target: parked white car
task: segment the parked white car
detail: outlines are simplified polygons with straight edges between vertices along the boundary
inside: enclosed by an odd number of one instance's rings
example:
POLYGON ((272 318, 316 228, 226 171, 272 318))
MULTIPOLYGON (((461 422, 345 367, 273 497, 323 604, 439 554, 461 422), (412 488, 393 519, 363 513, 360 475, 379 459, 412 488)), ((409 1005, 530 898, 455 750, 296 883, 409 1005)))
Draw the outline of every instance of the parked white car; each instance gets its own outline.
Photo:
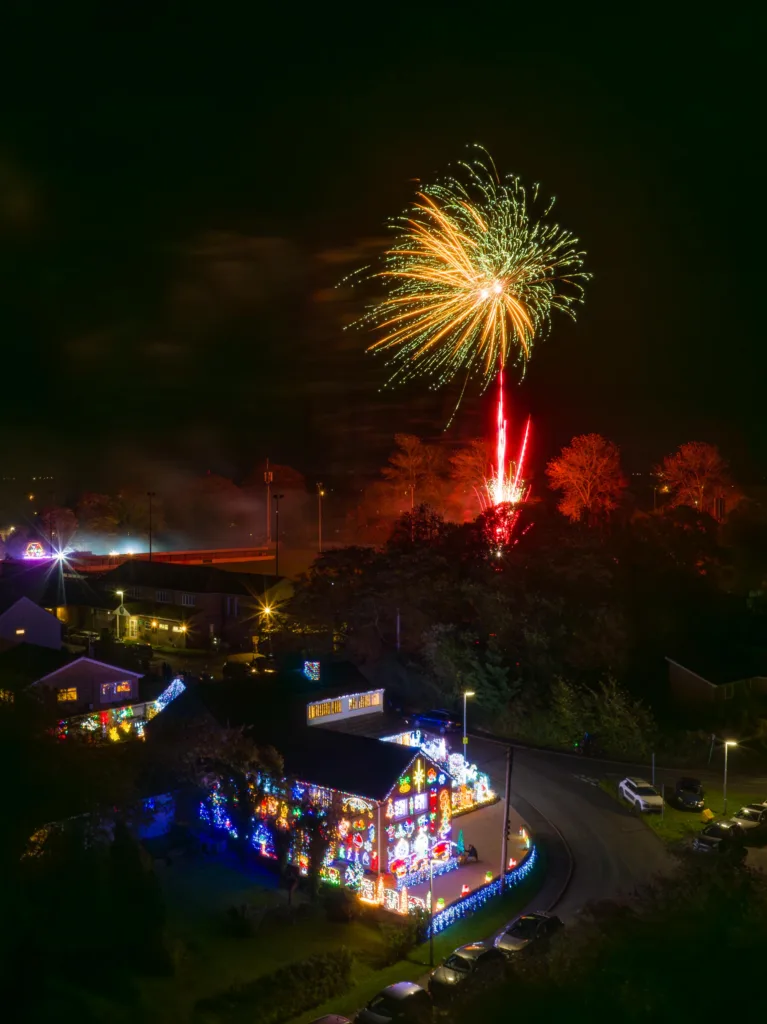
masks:
POLYGON ((619 783, 618 789, 620 796, 643 812, 661 812, 663 805, 663 798, 650 783, 643 779, 632 777, 628 777, 619 783))

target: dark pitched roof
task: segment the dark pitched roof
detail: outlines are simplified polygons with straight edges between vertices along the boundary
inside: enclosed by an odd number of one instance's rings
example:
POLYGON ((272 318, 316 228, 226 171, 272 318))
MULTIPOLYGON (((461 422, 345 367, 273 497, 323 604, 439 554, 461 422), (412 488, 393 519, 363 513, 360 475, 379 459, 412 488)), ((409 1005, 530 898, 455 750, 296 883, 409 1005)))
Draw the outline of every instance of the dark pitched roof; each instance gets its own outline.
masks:
POLYGON ((190 687, 150 723, 150 741, 154 732, 158 742, 162 742, 162 729, 173 729, 173 722, 207 712, 221 727, 245 727, 257 744, 273 746, 283 757, 286 775, 311 783, 376 800, 383 800, 418 752, 410 748, 359 735, 346 734, 300 724, 292 718, 284 695, 281 711, 261 682, 244 681, 228 683, 201 683, 190 687))
POLYGON ((124 597, 124 606, 131 615, 159 619, 165 619, 183 622, 192 618, 196 610, 194 607, 188 607, 161 602, 124 597))
POLYGON ((668 659, 715 685, 722 685, 756 677, 767 676, 767 652, 756 649, 722 645, 705 649, 686 650, 668 659))
POLYGON ((197 593, 217 593, 238 596, 262 596, 282 578, 268 575, 234 573, 214 566, 176 564, 138 560, 129 560, 101 576, 101 586, 112 591, 117 587, 134 585, 197 593))
POLYGON ((77 656, 72 655, 65 651, 61 651, 26 643, 21 643, 0 653, 0 687, 15 690, 28 686, 54 671, 75 660, 77 656))
POLYGON ((0 612, 11 606, 23 595, 42 607, 53 608, 66 605, 73 606, 115 608, 115 599, 94 585, 94 580, 68 568, 57 561, 43 563, 5 562, 0 564, 0 612))

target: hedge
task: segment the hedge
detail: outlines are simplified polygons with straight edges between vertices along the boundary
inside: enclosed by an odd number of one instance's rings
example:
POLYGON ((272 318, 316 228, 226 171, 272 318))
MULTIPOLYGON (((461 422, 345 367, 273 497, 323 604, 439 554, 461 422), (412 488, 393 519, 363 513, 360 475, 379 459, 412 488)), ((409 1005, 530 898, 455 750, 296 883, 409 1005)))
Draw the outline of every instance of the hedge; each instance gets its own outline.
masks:
POLYGON ((352 954, 347 948, 314 955, 245 984, 236 985, 214 996, 199 1000, 195 1006, 196 1020, 224 1024, 280 1024, 315 1006, 343 993, 349 988, 352 959, 352 954))

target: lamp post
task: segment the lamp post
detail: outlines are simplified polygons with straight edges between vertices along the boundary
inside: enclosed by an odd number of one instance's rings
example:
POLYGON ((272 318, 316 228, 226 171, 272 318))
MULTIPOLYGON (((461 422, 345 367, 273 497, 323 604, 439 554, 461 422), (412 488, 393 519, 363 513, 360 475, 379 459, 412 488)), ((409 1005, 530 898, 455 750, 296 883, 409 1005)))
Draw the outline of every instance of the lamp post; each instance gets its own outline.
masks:
POLYGON ((267 544, 271 544, 271 485, 273 481, 273 473, 269 468, 269 460, 267 457, 266 462, 266 468, 264 474, 264 480, 267 492, 266 507, 266 540, 267 544))
POLYGON ((275 502, 275 576, 279 576, 279 501, 284 498, 284 494, 276 494, 272 497, 275 502))
POLYGON ((464 761, 465 767, 468 763, 468 759, 467 755, 468 747, 467 724, 467 699, 475 696, 475 691, 463 691, 463 749, 464 761))
POLYGON ((323 549, 322 546, 322 498, 326 495, 321 481, 317 483, 318 505, 318 551, 321 555, 323 549))
POLYGON ((146 493, 149 500, 149 549, 148 558, 149 562, 152 562, 152 503, 153 499, 156 495, 156 492, 151 492, 152 491, 146 493))
POLYGON ((434 909, 433 888, 433 848, 429 850, 429 864, 430 868, 429 885, 429 910, 430 914, 429 933, 429 957, 430 967, 434 968, 433 932, 434 909))
POLYGON ((728 751, 730 747, 737 746, 737 741, 727 740, 724 743, 724 766, 723 789, 723 814, 726 815, 727 811, 727 785, 728 763, 728 751))
POLYGON ((120 610, 123 606, 124 592, 123 590, 117 590, 116 592, 120 599, 120 605, 117 610, 116 635, 116 639, 120 640, 120 610))

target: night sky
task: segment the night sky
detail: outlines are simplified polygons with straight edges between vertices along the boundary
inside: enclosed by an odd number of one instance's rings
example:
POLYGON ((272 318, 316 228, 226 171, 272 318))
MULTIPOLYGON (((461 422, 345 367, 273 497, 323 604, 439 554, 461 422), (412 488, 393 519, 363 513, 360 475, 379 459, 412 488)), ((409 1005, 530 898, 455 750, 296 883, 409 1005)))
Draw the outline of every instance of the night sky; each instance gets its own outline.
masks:
MULTIPOLYGON (((36 468, 98 488, 154 462, 241 476, 267 454, 317 479, 376 469, 396 429, 439 438, 456 396, 415 383, 383 395, 384 364, 364 354, 366 336, 342 331, 354 308, 333 285, 379 249, 386 218, 405 207, 416 179, 437 176, 474 140, 488 146, 499 166, 557 196, 557 217, 580 237, 594 275, 576 325, 556 317, 551 337, 536 349, 523 384, 512 393, 513 409, 533 413, 540 464, 574 434, 597 430, 621 444, 628 469, 646 470, 682 441, 717 442, 742 476, 755 483, 767 473, 762 306, 762 88, 756 24, 740 21, 708 26, 664 23, 667 42, 657 45, 658 26, 614 22, 574 27, 569 50, 519 49, 527 33, 511 20, 478 26, 421 10, 416 24, 387 25, 383 7, 367 14, 376 25, 349 20, 297 25, 298 9, 279 28, 260 21, 125 18, 125 22, 26 26, 0 126, 0 329, 4 349, 0 440, 6 469, 36 468)), ((446 437, 451 444, 480 432, 491 413, 489 398, 469 395, 446 437)), ((530 32, 533 47, 548 36, 530 32)))

